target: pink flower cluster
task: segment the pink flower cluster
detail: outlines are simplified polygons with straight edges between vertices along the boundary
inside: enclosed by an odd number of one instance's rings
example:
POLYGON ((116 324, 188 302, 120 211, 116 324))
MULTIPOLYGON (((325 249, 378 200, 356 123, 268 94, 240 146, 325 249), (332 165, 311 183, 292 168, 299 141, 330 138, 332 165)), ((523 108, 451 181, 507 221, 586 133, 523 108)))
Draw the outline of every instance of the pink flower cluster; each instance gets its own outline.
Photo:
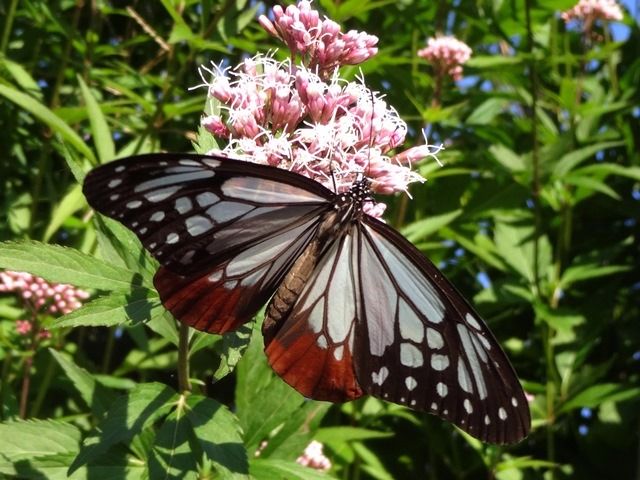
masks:
POLYGON ((561 14, 562 19, 567 23, 573 20, 580 20, 588 23, 592 23, 597 20, 608 21, 621 21, 623 18, 622 10, 615 0, 580 0, 574 7, 566 11, 561 14))
POLYGON ((325 456, 323 452, 323 444, 314 440, 305 449, 303 455, 297 458, 296 462, 301 465, 311 468, 323 471, 327 471, 332 467, 331 462, 328 457, 325 456))
MULTIPOLYGON (((280 63, 269 56, 259 55, 230 70, 201 68, 201 75, 210 95, 221 106, 217 114, 204 117, 201 124, 209 132, 228 143, 222 154, 291 170, 316 180, 333 190, 345 192, 360 175, 369 176, 373 192, 385 194, 406 191, 410 182, 424 180, 410 169, 412 163, 437 154, 441 147, 422 145, 397 153, 391 152, 404 142, 407 126, 379 95, 368 89, 362 81, 350 82, 341 78, 335 67, 350 62, 360 61, 375 53, 368 35, 355 32, 342 35, 331 20, 320 21, 318 12, 311 10, 308 2, 302 1, 295 7, 274 9, 275 24, 262 17, 261 23, 285 42, 295 52, 303 54, 303 64, 295 66, 290 59, 280 63), (335 51, 326 44, 327 40, 336 41, 341 47, 335 51), (326 77, 321 73, 334 72, 326 77)), ((384 204, 368 205, 368 214, 380 217, 384 210, 384 204)))
POLYGON ((316 71, 321 78, 325 78, 331 75, 336 68, 342 65, 353 65, 361 63, 376 54, 378 38, 363 32, 352 30, 343 34, 339 25, 335 22, 327 18, 321 20, 318 11, 312 9, 309 1, 304 0, 295 5, 290 5, 285 9, 278 5, 273 8, 273 21, 263 15, 259 17, 259 22, 268 33, 284 42, 291 52, 292 60, 299 54, 309 69, 316 71))
POLYGON ((463 70, 461 66, 470 59, 473 50, 465 43, 451 36, 440 36, 433 38, 429 38, 426 47, 418 51, 417 55, 429 61, 436 69, 437 73, 450 75, 456 81, 461 79, 463 70))
MULTIPOLYGON (((24 302, 37 312, 55 314, 66 314, 80 307, 83 301, 89 297, 89 293, 85 291, 66 284, 51 284, 42 278, 23 272, 5 271, 0 273, 0 293, 7 292, 14 292, 20 295, 24 302)), ((18 320, 16 326, 18 333, 25 335, 31 331, 33 325, 27 320, 18 320)))

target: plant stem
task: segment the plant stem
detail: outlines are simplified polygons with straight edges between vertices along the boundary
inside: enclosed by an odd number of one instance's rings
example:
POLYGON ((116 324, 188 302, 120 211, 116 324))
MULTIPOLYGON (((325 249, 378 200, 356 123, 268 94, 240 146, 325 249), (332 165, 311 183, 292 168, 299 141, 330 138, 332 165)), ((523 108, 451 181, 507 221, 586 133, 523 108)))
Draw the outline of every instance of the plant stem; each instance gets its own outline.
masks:
POLYGON ((9 6, 7 16, 5 21, 3 33, 2 38, 0 45, 0 55, 4 55, 8 46, 9 41, 11 33, 13 22, 15 17, 15 13, 18 1, 19 0, 12 0, 9 6))
POLYGON ((178 362, 178 375, 179 391, 182 393, 191 391, 191 386, 189 380, 189 328, 186 324, 180 323, 179 330, 179 339, 178 362))

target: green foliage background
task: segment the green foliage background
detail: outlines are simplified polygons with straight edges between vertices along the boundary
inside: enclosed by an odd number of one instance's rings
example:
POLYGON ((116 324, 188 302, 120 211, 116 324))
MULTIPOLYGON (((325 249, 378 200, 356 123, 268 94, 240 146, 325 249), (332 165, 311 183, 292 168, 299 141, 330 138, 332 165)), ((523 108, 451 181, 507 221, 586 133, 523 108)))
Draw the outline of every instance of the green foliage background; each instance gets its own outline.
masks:
MULTIPOLYGON (((254 19, 272 5, 242 0, 133 2, 8 0, 0 6, 0 209, 0 267, 29 272, 92 290, 94 300, 65 318, 39 318, 54 333, 50 340, 38 341, 17 335, 14 322, 27 314, 14 296, 0 295, 0 348, 1 372, 0 475, 22 478, 181 478, 430 478, 638 478, 640 303, 640 229, 640 36, 637 12, 625 13, 626 39, 614 42, 609 27, 596 26, 597 38, 565 26, 557 12, 572 7, 574 1, 418 1, 320 0, 314 5, 342 25, 379 36, 380 54, 361 66, 370 87, 382 91, 415 132, 429 124, 431 143, 444 142, 443 168, 428 163, 417 167, 430 181, 412 188, 413 201, 393 198, 387 218, 427 254, 476 305, 509 354, 532 400, 533 432, 524 442, 508 448, 481 444, 435 418, 368 398, 340 406, 307 401, 272 375, 263 358, 259 336, 247 347, 253 326, 225 337, 192 333, 189 363, 196 392, 186 397, 177 391, 179 329, 159 303, 151 282, 155 266, 129 232, 110 220, 92 217, 77 183, 91 166, 135 153, 191 150, 207 92, 187 88, 200 83, 196 66, 213 61, 233 65, 245 56, 278 47, 254 19), (430 67, 415 54, 436 31, 454 34, 475 49, 461 84, 446 83, 438 94, 430 67), (325 475, 294 463, 312 437, 323 442, 334 467, 325 475), (20 396, 26 394, 26 418, 20 418, 20 396)), ((416 132, 407 145, 421 143, 416 132)), ((355 77, 357 67, 344 72, 355 77)))

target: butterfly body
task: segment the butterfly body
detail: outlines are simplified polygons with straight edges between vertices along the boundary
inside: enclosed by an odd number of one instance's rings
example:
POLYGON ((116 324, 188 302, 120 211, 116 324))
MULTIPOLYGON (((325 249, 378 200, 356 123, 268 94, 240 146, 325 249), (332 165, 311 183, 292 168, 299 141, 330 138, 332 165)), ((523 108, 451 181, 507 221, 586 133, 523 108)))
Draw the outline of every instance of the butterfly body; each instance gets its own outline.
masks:
POLYGON ((164 306, 180 321, 205 332, 225 333, 252 319, 263 305, 269 302, 263 326, 266 356, 275 373, 305 396, 319 400, 346 401, 368 394, 441 416, 482 440, 507 444, 522 439, 530 429, 529 411, 525 395, 504 352, 474 309, 419 251, 391 227, 363 212, 365 203, 372 200, 367 178, 355 182, 350 191, 337 194, 310 179, 280 169, 222 158, 197 155, 158 154, 113 162, 89 172, 83 188, 91 206, 129 226, 162 265, 153 279, 164 306))

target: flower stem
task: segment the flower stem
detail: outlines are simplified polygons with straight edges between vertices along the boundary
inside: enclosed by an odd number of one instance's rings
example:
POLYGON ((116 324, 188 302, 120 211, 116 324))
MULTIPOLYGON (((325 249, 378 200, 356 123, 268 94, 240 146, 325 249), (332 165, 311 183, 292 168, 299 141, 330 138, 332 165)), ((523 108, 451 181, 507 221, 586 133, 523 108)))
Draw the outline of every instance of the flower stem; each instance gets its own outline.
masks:
POLYGON ((189 380, 189 327, 182 323, 180 323, 179 330, 179 339, 178 362, 178 380, 180 393, 189 392, 191 391, 191 386, 189 380))

